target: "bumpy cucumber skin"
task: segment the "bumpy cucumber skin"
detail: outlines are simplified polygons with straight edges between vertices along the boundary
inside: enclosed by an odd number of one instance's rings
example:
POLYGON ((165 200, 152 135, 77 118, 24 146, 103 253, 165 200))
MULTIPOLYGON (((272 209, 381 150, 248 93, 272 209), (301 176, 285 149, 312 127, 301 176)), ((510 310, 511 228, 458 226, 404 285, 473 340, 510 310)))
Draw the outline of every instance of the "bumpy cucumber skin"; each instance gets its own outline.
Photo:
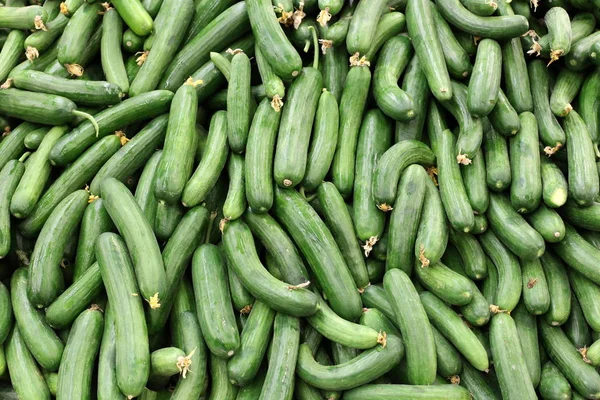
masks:
POLYGON ((496 103, 500 86, 502 61, 502 55, 500 46, 497 42, 490 39, 483 39, 479 44, 475 63, 472 76, 469 85, 467 105, 470 112, 477 117, 483 117, 488 115, 492 110, 496 103))

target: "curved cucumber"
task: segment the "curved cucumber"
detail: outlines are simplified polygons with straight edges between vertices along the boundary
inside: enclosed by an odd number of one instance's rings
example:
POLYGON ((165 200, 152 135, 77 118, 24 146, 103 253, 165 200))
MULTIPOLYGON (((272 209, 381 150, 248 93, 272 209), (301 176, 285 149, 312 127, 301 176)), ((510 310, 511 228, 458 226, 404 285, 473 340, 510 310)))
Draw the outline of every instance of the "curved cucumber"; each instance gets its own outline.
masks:
POLYGON ((486 277, 487 271, 487 267, 485 254, 475 236, 467 233, 462 233, 451 229, 449 237, 451 243, 455 246, 462 259, 465 275, 474 280, 480 280, 486 277))
POLYGON ((8 35, 5 43, 1 46, 0 59, 0 82, 4 82, 9 75, 10 72, 19 62, 25 40, 25 33, 19 30, 11 30, 8 35))
POLYGON ((100 346, 98 362, 98 388, 97 392, 98 400, 107 400, 116 398, 123 396, 117 383, 116 374, 116 338, 115 317, 109 304, 105 309, 104 329, 100 346))
MULTIPOLYGON (((600 70, 596 69, 593 73, 588 76, 584 82, 578 96, 578 111, 580 115, 585 122, 589 133, 593 143, 596 144, 600 141, 600 133, 599 129, 600 123, 599 117, 597 111, 600 101, 600 97, 598 94, 600 90, 600 70)), ((600 48, 599 50, 599 58, 600 56, 600 48)))
POLYGON ((457 273, 440 262, 424 267, 416 268, 416 274, 422 284, 439 298, 452 305, 463 306, 470 303, 473 297, 472 284, 469 279, 457 273))
POLYGON ((440 42, 449 74, 452 78, 461 80, 469 76, 473 68, 468 53, 461 45, 452 29, 448 23, 439 13, 435 7, 432 7, 432 12, 434 16, 437 34, 440 42))
POLYGON ((558 213, 553 209, 549 208, 544 204, 540 204, 537 210, 530 214, 528 214, 526 218, 533 228, 539 232, 546 242, 553 243, 561 241, 564 237, 565 233, 565 227, 564 222, 558 213))
POLYGON ((569 53, 571 47, 572 35, 571 23, 569 15, 565 9, 561 7, 553 7, 545 13, 544 21, 548 31, 551 61, 556 61, 561 56, 569 53))
POLYGON ((566 203, 568 195, 568 187, 567 180, 558 166, 546 157, 541 157, 541 164, 542 190, 542 197, 545 203, 548 207, 555 208, 561 207, 566 203))
POLYGON ((401 88, 412 98, 416 117, 409 121, 396 121, 396 143, 402 140, 411 139, 419 140, 422 136, 423 130, 427 116, 427 111, 431 95, 424 72, 417 55, 414 55, 405 72, 401 88))

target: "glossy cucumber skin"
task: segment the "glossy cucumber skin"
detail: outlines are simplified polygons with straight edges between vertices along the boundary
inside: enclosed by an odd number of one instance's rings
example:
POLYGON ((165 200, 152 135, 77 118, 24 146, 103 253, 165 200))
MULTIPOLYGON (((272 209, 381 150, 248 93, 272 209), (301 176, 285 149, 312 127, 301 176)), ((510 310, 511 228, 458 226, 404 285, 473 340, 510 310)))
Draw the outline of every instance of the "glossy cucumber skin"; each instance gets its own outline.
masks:
POLYGON ((102 184, 101 191, 108 213, 125 241, 130 252, 141 294, 145 300, 149 301, 158 294, 158 299, 164 290, 166 277, 164 266, 157 241, 152 230, 141 209, 137 204, 134 197, 124 184, 113 178, 107 178, 102 184))
POLYGON ((114 312, 116 333, 116 351, 115 363, 117 384, 123 393, 128 396, 136 396, 142 392, 147 382, 150 370, 150 356, 146 324, 144 318, 141 295, 133 296, 132 293, 138 294, 133 267, 124 241, 118 235, 111 233, 104 233, 97 239, 96 254, 102 278, 106 288, 110 306, 114 312))
POLYGON ((489 122, 484 119, 483 130, 484 128, 483 149, 483 154, 485 158, 486 174, 486 181, 489 188, 494 191, 501 191, 510 186, 511 182, 511 172, 507 140, 495 130, 489 122))
POLYGON ((311 131, 313 124, 322 87, 322 77, 320 72, 314 68, 304 68, 300 74, 293 82, 289 90, 286 104, 282 113, 275 153, 273 174, 277 185, 283 187, 292 187, 300 184, 305 175, 311 131))
POLYGON ((68 237, 79 225, 88 201, 88 193, 82 189, 68 196, 57 205, 45 223, 36 242, 29 267, 28 282, 28 292, 31 302, 38 308, 47 307, 62 291, 64 284, 62 272, 60 265, 68 237))
POLYGON ((99 350, 103 332, 104 317, 102 311, 97 307, 83 311, 73 324, 70 330, 69 337, 67 341, 58 375, 57 398, 74 398, 87 399, 92 397, 92 373, 95 360, 99 350))
POLYGON ((449 227, 447 226, 445 213, 440 195, 433 181, 428 178, 426 185, 425 197, 421 213, 421 217, 417 231, 414 249, 414 256, 424 265, 438 262, 441 258, 447 248, 449 227))
POLYGON ((223 208, 223 214, 226 220, 231 220, 239 218, 243 214, 247 207, 246 202, 245 190, 244 157, 238 154, 231 154, 228 163, 228 174, 230 178, 230 184, 223 208))
POLYGON ((569 280, 564 266, 561 260, 553 252, 547 251, 540 259, 546 280, 548 285, 548 289, 550 296, 550 306, 544 318, 547 323, 553 326, 561 325, 566 322, 571 310, 571 290, 569 286, 569 280))
POLYGON ((483 215, 487 209, 489 204, 489 193, 486 181, 486 168, 483 153, 480 148, 475 154, 475 156, 470 165, 461 165, 461 173, 467 196, 473 210, 476 215, 483 215))
POLYGON ((0 171, 0 183, 4 189, 0 199, 0 259, 4 258, 9 252, 11 248, 11 224, 10 205, 12 197, 19 184, 19 182, 25 171, 25 165, 21 162, 17 160, 9 160, 0 171))
POLYGON ((58 60, 62 65, 67 64, 81 64, 81 56, 90 38, 93 34, 100 18, 99 11, 103 8, 97 3, 85 3, 74 13, 67 24, 58 44, 58 60))
POLYGON ((11 279, 11 296, 12 306, 16 322, 15 326, 20 326, 20 336, 32 353, 37 362, 45 369, 51 371, 56 371, 59 367, 64 348, 64 345, 56 334, 45 320, 42 314, 38 312, 30 301, 27 292, 27 272, 24 268, 16 270, 11 279))
POLYGON ((11 30, 5 42, 1 47, 0 58, 0 82, 2 82, 8 77, 9 73, 19 62, 25 39, 25 35, 22 31, 16 30, 11 30))
POLYGON ((124 20, 125 23, 137 34, 141 36, 145 36, 150 33, 153 27, 152 18, 144 8, 142 4, 139 0, 125 1, 127 0, 117 0, 112 2, 115 7, 124 20))
POLYGON ((194 398, 200 395, 205 388, 204 386, 207 375, 207 361, 206 346, 202 339, 202 335, 200 327, 196 317, 193 312, 185 311, 174 316, 171 321, 171 335, 175 344, 187 354, 195 353, 191 357, 192 368, 194 368, 194 374, 188 374, 186 378, 178 381, 172 394, 172 399, 179 400, 194 398))
POLYGON ((564 222, 558 213, 553 209, 548 207, 544 204, 540 204, 537 210, 527 216, 528 222, 541 234, 545 241, 552 243, 559 242, 564 238, 565 232, 565 227, 564 222))
POLYGON ((310 192, 315 190, 322 181, 324 181, 333 161, 337 144, 339 124, 339 107, 334 94, 324 89, 323 89, 317 106, 313 131, 308 151, 306 171, 302 184, 305 190, 310 192))
POLYGON ((527 111, 533 111, 533 101, 530 86, 529 77, 520 38, 515 38, 504 44, 502 48, 503 70, 507 97, 512 105, 519 114, 527 111))
POLYGON ((382 0, 378 0, 373 2, 359 1, 354 11, 348 30, 346 38, 346 43, 349 54, 359 53, 361 55, 365 55, 369 50, 376 35, 376 31, 377 23, 383 14, 386 3, 382 0))
POLYGON ((384 277, 384 286, 395 313, 394 321, 400 328, 405 344, 406 357, 408 372, 408 379, 411 384, 432 384, 435 379, 437 366, 434 339, 432 329, 418 294, 409 278, 402 270, 392 269, 384 277))
POLYGON ((53 165, 64 166, 74 161, 87 149, 102 137, 110 134, 126 125, 162 114, 168 111, 170 103, 174 95, 168 91, 153 91, 126 100, 93 116, 101 129, 97 137, 95 130, 89 121, 83 122, 68 135, 61 138, 53 148, 50 154, 50 160, 53 165))
POLYGON ((600 133, 598 127, 600 123, 598 115, 596 111, 600 100, 598 93, 600 89, 600 70, 596 69, 593 73, 588 76, 584 82, 578 96, 578 111, 581 117, 585 122, 589 133, 593 143, 596 144, 600 141, 600 133))
POLYGON ((360 297, 348 268, 330 231, 314 210, 299 193, 291 189, 282 189, 278 187, 275 190, 275 197, 274 212, 276 217, 288 231, 306 258, 311 269, 326 295, 334 311, 343 318, 352 321, 359 317, 362 309, 360 297), (319 243, 318 247, 314 243, 319 243))
POLYGON ((245 150, 253 112, 253 100, 251 90, 251 69, 250 60, 245 53, 240 53, 233 56, 231 63, 231 75, 229 81, 227 96, 228 139, 229 145, 233 152, 240 153, 245 150))
POLYGON ((510 136, 516 134, 520 128, 520 122, 518 113, 510 102, 503 90, 501 88, 498 93, 498 98, 495 106, 492 111, 488 116, 491 123, 496 130, 504 136, 510 136))
POLYGON ((521 260, 521 265, 523 285, 522 293, 523 301, 526 307, 527 311, 533 315, 538 315, 543 314, 548 310, 550 303, 550 296, 544 273, 539 259, 533 260, 521 260))
POLYGON ((74 102, 64 97, 55 95, 38 93, 11 88, 0 91, 0 110, 4 115, 47 125, 63 125, 71 122, 74 117, 73 113, 77 108, 74 102))
POLYGON ((502 57, 501 47, 497 42, 490 39, 483 39, 479 44, 475 63, 472 76, 469 85, 467 104, 469 110, 475 117, 482 117, 487 116, 492 110, 496 103, 500 86, 501 77, 502 57))
POLYGON ((123 20, 115 9, 108 9, 103 16, 103 31, 101 45, 101 62, 103 71, 107 81, 119 86, 123 93, 129 93, 129 82, 121 49, 121 43, 123 28, 123 20))
POLYGON ((23 30, 28 29, 39 29, 36 27, 38 19, 43 25, 47 20, 48 16, 47 11, 40 6, 32 6, 20 7, 16 6, 12 7, 7 5, 0 12, 0 25, 2 28, 17 29, 23 30))
POLYGON ((541 378, 539 388, 540 395, 544 398, 569 398, 572 394, 571 386, 566 378, 551 360, 543 365, 541 378))
POLYGON ((550 38, 550 53, 552 61, 563 55, 569 53, 571 47, 572 35, 571 22, 567 11, 561 7, 552 7, 545 15, 544 19, 548 30, 548 35, 550 38))
POLYGON ((584 122, 576 111, 572 111, 563 119, 563 127, 567 138, 567 142, 570 143, 568 155, 568 170, 569 168, 568 181, 569 195, 578 205, 582 206, 589 205, 598 194, 600 187, 597 169, 594 164, 594 147, 584 122))

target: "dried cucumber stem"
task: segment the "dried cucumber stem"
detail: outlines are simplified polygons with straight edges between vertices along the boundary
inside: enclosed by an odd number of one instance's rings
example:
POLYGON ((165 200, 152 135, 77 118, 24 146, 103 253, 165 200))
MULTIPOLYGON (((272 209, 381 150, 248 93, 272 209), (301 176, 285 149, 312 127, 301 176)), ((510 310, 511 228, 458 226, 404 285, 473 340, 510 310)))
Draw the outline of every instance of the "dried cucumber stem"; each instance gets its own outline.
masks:
POLYGON ((34 23, 35 29, 40 30, 47 31, 47 30, 46 26, 45 26, 41 16, 36 16, 34 19, 34 23))
POLYGON ((430 260, 425 257, 425 250, 423 245, 421 243, 420 247, 419 256, 419 260, 421 263, 421 267, 424 268, 429 266, 430 264, 430 260))
POLYGON ((277 112, 281 112, 280 111, 284 104, 280 96, 276 94, 276 95, 273 96, 271 103, 272 108, 277 112))
POLYGON ((97 195, 91 194, 91 192, 88 198, 88 204, 90 204, 99 199, 99 196, 97 195))
POLYGON ((438 169, 436 167, 432 166, 426 169, 427 173, 435 185, 436 186, 438 186, 438 182, 436 176, 437 178, 438 173, 438 169))
POLYGON ((548 64, 547 63, 547 67, 551 65, 552 63, 556 61, 563 55, 564 51, 565 50, 551 50, 550 54, 550 58, 551 58, 548 64))
POLYGON ((136 62, 138 66, 142 66, 148 57, 149 53, 149 51, 145 51, 143 52, 139 52, 135 53, 135 56, 139 56, 136 60, 136 62))
POLYGON ((321 48, 322 54, 326 55, 327 49, 334 47, 333 46, 333 42, 332 40, 320 39, 317 41, 321 44, 321 48))
POLYGON ((303 19, 305 18, 306 14, 303 10, 304 6, 304 2, 302 0, 299 4, 299 8, 292 14, 292 19, 293 25, 296 30, 298 29, 303 19))
POLYGON ((33 61, 35 59, 39 57, 39 51, 35 48, 36 47, 28 46, 25 53, 26 57, 29 61, 33 61))
POLYGON ((310 281, 306 281, 306 282, 296 285, 288 285, 287 288, 289 290, 295 290, 305 288, 309 286, 310 285, 310 281))
POLYGON ((385 203, 382 203, 377 205, 378 209, 384 212, 388 212, 393 210, 393 207, 385 203))
POLYGON ((494 1, 490 1, 492 2, 489 2, 490 7, 492 7, 495 11, 498 7, 498 4, 494 1))
POLYGON ((11 87, 12 85, 13 80, 12 78, 8 78, 0 87, 0 89, 7 89, 11 87))
POLYGON ((104 310, 97 304, 92 304, 89 309, 89 310, 94 311, 99 311, 104 312, 104 310))
POLYGON ((461 380, 459 375, 455 375, 450 377, 450 383, 455 385, 459 385, 461 380))
POLYGON ((130 141, 130 139, 126 137, 126 133, 120 130, 115 132, 115 135, 119 137, 120 139, 121 146, 123 146, 130 141))
POLYGON ((329 7, 326 7, 325 9, 321 11, 316 19, 317 22, 323 27, 325 27, 332 17, 331 13, 329 11, 329 7))
POLYGON ((191 372, 190 368, 192 364, 192 362, 191 358, 197 349, 195 347, 189 355, 183 357, 179 357, 176 364, 183 379, 187 378, 186 377, 187 372, 191 372))
POLYGON ((219 229, 222 234, 226 225, 230 220, 231 219, 225 218, 224 218, 220 220, 219 225, 219 229))
POLYGON ((234 49, 228 48, 226 51, 227 54, 236 55, 234 54, 239 54, 244 52, 243 49, 238 48, 234 49))
POLYGON ((377 343, 382 345, 383 348, 385 348, 387 343, 387 334, 386 332, 382 332, 380 331, 378 335, 377 342, 377 343))
POLYGON ((468 158, 465 154, 458 154, 456 158, 458 163, 464 165, 470 165, 472 162, 472 160, 468 158))
POLYGON ((556 153, 562 146, 562 144, 561 143, 557 143, 555 147, 546 146, 544 149, 544 153, 549 157, 556 153))
POLYGON ((278 4, 278 6, 274 7, 275 11, 280 13, 282 15, 278 18, 278 22, 283 25, 287 26, 292 24, 292 20, 293 12, 287 11, 284 9, 282 4, 278 4))
POLYGON ((349 58, 350 66, 355 67, 353 66, 366 67, 370 67, 370 63, 366 58, 365 56, 360 57, 359 53, 357 52, 349 58))
POLYGON ((244 306, 239 312, 243 315, 249 315, 253 307, 253 305, 251 304, 244 306))
POLYGON ((146 299, 146 300, 149 304, 151 309, 157 309, 161 307, 159 296, 159 294, 158 292, 154 294, 155 295, 149 298, 151 299, 146 299))
POLYGON ((500 309, 497 305, 492 304, 489 306, 490 312, 491 312, 495 314, 500 313, 505 313, 509 315, 510 315, 510 311, 508 310, 504 310, 500 309))
POLYGON ((539 35, 534 31, 536 30, 530 30, 528 31, 522 35, 522 37, 529 36, 533 39, 533 43, 527 53, 527 54, 532 55, 540 56, 542 48, 538 41, 539 39, 539 35))
POLYGON ((69 12, 65 2, 61 2, 60 5, 60 13, 66 16, 69 16, 69 12))
POLYGON ((364 245, 360 246, 363 248, 365 257, 369 257, 370 253, 375 245, 378 241, 378 236, 372 236, 366 241, 364 245))
POLYGON ((591 362, 587 357, 587 352, 588 348, 589 347, 585 346, 582 348, 578 349, 578 352, 581 354, 583 361, 589 364, 591 364, 591 362))
POLYGON ((199 85, 201 85, 205 82, 202 80, 194 80, 191 76, 186 80, 187 81, 183 84, 191 86, 195 88, 199 85))
POLYGON ((73 76, 80 77, 84 74, 84 69, 81 65, 77 64, 64 64, 65 67, 68 73, 73 76))
POLYGON ((534 8, 534 12, 536 11, 539 4, 539 1, 537 0, 530 0, 530 6, 534 8))
POLYGON ((289 187, 293 185, 293 183, 289 178, 288 180, 287 178, 283 180, 283 184, 285 187, 289 187))

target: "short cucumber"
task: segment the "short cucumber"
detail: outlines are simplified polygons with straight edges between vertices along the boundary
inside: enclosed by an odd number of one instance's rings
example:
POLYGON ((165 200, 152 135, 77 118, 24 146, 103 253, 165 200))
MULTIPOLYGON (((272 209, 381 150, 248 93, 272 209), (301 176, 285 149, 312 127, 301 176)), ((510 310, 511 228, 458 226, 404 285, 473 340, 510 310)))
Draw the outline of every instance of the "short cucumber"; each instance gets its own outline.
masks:
POLYGON ((140 57, 134 55, 143 50, 143 46, 145 38, 140 36, 136 34, 130 29, 126 29, 122 36, 122 46, 125 51, 129 53, 134 54, 133 59, 135 61, 140 57))
POLYGON ((39 147, 45 135, 49 132, 50 128, 48 127, 43 127, 33 131, 28 134, 25 138, 24 143, 26 148, 30 150, 37 150, 39 147))
POLYGON ((547 251, 540 259, 547 283, 550 296, 550 306, 544 318, 548 324, 555 326, 562 325, 567 319, 570 313, 571 307, 571 291, 569 285, 569 280, 564 266, 561 260, 554 253, 547 251))
POLYGON ((425 197, 416 236, 414 252, 416 258, 420 261, 423 266, 438 262, 441 258, 445 251, 447 246, 449 229, 446 220, 445 213, 440 195, 432 179, 427 179, 426 186, 425 197))
POLYGON ((516 134, 520 128, 519 115, 511 103, 502 89, 500 89, 498 93, 498 98, 495 106, 492 111, 488 116, 493 127, 500 133, 505 136, 510 136, 516 134))
POLYGON ((558 117, 564 117, 570 113, 573 109, 571 103, 577 96, 586 76, 581 72, 576 72, 565 69, 560 71, 554 85, 550 99, 550 108, 553 114, 558 117))
POLYGON ((501 77, 502 55, 501 48, 497 41, 489 39, 483 39, 479 44, 472 76, 469 82, 467 105, 470 112, 477 117, 483 117, 488 115, 493 109, 496 103, 500 86, 501 77))
POLYGON ((9 160, 6 164, 0 171, 0 182, 5 189, 0 197, 0 225, 1 229, 0 234, 0 259, 4 258, 8 254, 11 249, 11 224, 10 205, 12 197, 19 184, 19 182, 24 174, 25 170, 25 166, 20 160, 9 160))
POLYGON ((544 314, 548 310, 550 303, 550 296, 545 276, 539 259, 532 260, 521 260, 522 279, 523 285, 522 293, 523 301, 529 313, 536 315, 544 314))
POLYGON ((477 370, 467 363, 463 363, 463 369, 460 375, 460 385, 466 388, 474 398, 485 400, 498 400, 498 395, 486 381, 487 376, 477 370))
POLYGON ((568 54, 571 48, 572 34, 571 23, 569 15, 565 9, 561 7, 553 7, 545 13, 544 21, 548 31, 548 35, 550 39, 550 53, 551 61, 556 61, 559 57, 568 54))
POLYGON ((176 347, 172 346, 170 347, 166 347, 155 350, 151 353, 151 369, 149 383, 155 380, 157 381, 177 374, 182 373, 183 369, 181 362, 186 363, 186 356, 184 351, 176 347))
POLYGON ((137 34, 141 36, 145 36, 149 34, 153 27, 152 18, 144 8, 140 0, 133 0, 129 1, 121 0, 111 1, 127 25, 137 34))
POLYGON ((483 128, 484 132, 483 143, 483 154, 485 158, 486 174, 486 180, 488 187, 492 190, 497 192, 502 191, 509 187, 511 183, 512 177, 507 140, 497 132, 490 122, 484 119, 483 128))
POLYGON ((461 306, 470 303, 473 296, 472 285, 468 279, 457 273, 440 262, 424 267, 416 268, 416 274, 422 284, 437 296, 450 304, 461 306))
POLYGON ((571 386, 566 378, 551 360, 543 364, 541 378, 538 390, 539 390, 541 397, 547 399, 570 398, 572 393, 571 386))
POLYGON ((568 194, 568 189, 567 180, 558 166, 546 157, 541 157, 542 196, 543 200, 547 207, 556 208, 563 206, 567 200, 568 194))
POLYGON ((384 12, 386 6, 386 2, 382 0, 378 0, 374 2, 359 1, 353 14, 353 18, 351 19, 346 39, 346 43, 349 54, 353 54, 358 53, 362 56, 368 52, 375 38, 376 34, 377 23, 384 12))
POLYGON ((326 89, 334 95, 337 102, 340 102, 345 81, 349 68, 346 48, 344 44, 328 48, 326 53, 322 58, 320 65, 321 72, 323 76, 323 84, 326 89))
POLYGON ((0 82, 4 82, 7 77, 8 77, 9 73, 19 62, 25 40, 25 34, 19 30, 11 30, 5 42, 1 47, 0 58, 0 82))
POLYGON ((566 65, 571 69, 575 71, 579 71, 583 70, 590 65, 590 55, 594 44, 600 40, 600 33, 596 31, 587 35, 583 38, 577 41, 573 42, 569 53, 566 57, 566 65))
POLYGON ((279 106, 279 102, 285 97, 285 87, 283 82, 280 77, 276 75, 272 67, 264 57, 258 46, 255 46, 255 54, 257 66, 258 66, 262 82, 265 86, 265 90, 268 97, 273 99, 271 104, 276 111, 279 106))
POLYGON ((558 213, 553 209, 549 208, 544 204, 540 204, 537 210, 532 213, 527 215, 526 218, 533 228, 537 230, 542 236, 546 242, 552 243, 561 241, 564 237, 565 233, 565 227, 564 222, 558 213))

